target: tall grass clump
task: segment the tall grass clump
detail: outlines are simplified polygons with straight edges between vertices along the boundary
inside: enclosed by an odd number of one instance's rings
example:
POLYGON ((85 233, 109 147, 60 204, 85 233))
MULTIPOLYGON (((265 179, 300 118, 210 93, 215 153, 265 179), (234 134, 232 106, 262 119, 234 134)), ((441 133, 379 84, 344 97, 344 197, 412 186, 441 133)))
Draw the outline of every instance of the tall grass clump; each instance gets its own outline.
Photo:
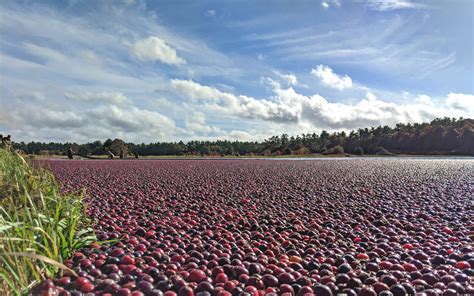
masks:
POLYGON ((60 194, 59 186, 51 172, 32 165, 26 161, 18 154, 6 149, 0 149, 0 295, 25 295, 36 284, 47 278, 51 278, 66 271, 73 275, 75 273, 60 262, 72 256, 75 251, 96 241, 95 235, 85 214, 85 206, 82 200, 82 195, 60 194))

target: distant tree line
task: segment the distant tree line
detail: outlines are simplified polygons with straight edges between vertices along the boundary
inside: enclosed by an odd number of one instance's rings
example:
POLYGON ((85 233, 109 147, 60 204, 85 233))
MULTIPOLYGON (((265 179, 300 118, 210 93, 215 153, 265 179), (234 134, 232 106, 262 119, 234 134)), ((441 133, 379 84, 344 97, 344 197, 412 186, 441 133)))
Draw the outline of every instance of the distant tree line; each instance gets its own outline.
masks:
POLYGON ((14 148, 21 149, 30 154, 58 154, 65 155, 69 146, 78 153, 84 155, 103 155, 111 151, 116 155, 125 154, 134 154, 143 156, 160 155, 262 155, 266 156, 273 155, 308 154, 312 153, 333 154, 349 153, 354 154, 432 154, 459 155, 474 155, 474 119, 437 118, 429 123, 398 124, 394 127, 382 126, 354 130, 349 133, 343 132, 330 133, 324 130, 320 134, 312 133, 290 136, 286 134, 271 137, 261 142, 216 140, 217 141, 160 142, 145 144, 126 143, 120 139, 108 139, 104 142, 98 141, 84 144, 68 143, 43 143, 37 142, 23 143, 13 143, 14 148))

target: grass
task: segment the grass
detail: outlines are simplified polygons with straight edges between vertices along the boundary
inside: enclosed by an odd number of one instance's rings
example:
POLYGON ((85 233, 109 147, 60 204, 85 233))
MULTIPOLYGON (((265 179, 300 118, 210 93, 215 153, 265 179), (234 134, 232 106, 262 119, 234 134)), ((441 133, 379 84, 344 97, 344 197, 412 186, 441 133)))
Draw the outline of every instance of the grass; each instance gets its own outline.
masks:
POLYGON ((51 278, 66 270, 74 275, 74 271, 68 269, 62 262, 73 255, 75 251, 96 241, 91 222, 85 215, 85 206, 82 200, 82 195, 68 195, 60 193, 59 186, 51 172, 41 168, 37 168, 26 161, 18 154, 5 149, 0 149, 0 295, 23 295, 28 294, 29 290, 38 283, 47 278, 51 278))

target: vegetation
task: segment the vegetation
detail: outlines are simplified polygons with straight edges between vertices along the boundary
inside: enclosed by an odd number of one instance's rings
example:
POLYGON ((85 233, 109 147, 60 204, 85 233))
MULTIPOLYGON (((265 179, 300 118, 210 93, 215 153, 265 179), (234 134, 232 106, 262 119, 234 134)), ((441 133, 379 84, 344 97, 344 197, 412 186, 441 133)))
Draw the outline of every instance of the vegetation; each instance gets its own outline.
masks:
POLYGON ((86 144, 64 143, 15 143, 14 148, 20 148, 29 153, 40 154, 64 154, 69 146, 83 155, 98 155, 105 154, 108 149, 136 153, 143 156, 152 155, 249 155, 253 154, 262 155, 281 155, 319 153, 339 153, 343 152, 357 154, 391 154, 395 153, 414 154, 474 155, 474 119, 458 119, 444 118, 434 120, 430 123, 398 124, 394 127, 382 126, 354 130, 349 133, 343 132, 330 133, 323 131, 319 134, 303 134, 295 137, 284 134, 280 136, 274 136, 261 142, 223 141, 217 141, 161 142, 146 144, 140 144, 126 143, 119 139, 112 140, 108 139, 103 145, 101 141, 86 144))
POLYGON ((103 146, 105 150, 109 150, 115 155, 126 155, 129 153, 128 148, 128 147, 124 141, 120 139, 115 139, 113 140, 109 139, 104 142, 103 146))
POLYGON ((71 274, 75 273, 60 262, 72 256, 77 249, 95 242, 96 238, 90 225, 90 221, 85 218, 85 207, 82 200, 81 195, 68 195, 60 193, 58 185, 50 172, 27 163, 21 156, 7 149, 0 149, 0 295, 20 295, 27 294, 31 287, 46 278, 50 278, 65 270, 71 274))

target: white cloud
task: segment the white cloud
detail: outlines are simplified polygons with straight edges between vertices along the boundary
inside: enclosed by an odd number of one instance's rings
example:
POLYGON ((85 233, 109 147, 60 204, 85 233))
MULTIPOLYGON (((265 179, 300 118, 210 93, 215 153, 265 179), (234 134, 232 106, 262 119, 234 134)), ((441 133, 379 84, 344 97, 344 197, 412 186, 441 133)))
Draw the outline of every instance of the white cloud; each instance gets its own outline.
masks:
POLYGON ((379 11, 386 11, 402 9, 427 8, 425 7, 428 7, 424 4, 420 3, 416 3, 409 0, 368 0, 367 4, 371 9, 379 11))
POLYGON ((191 112, 190 116, 187 119, 185 123, 186 127, 186 130, 193 133, 197 133, 203 135, 209 135, 209 133, 218 133, 223 132, 219 128, 211 126, 206 123, 206 117, 204 113, 202 112, 191 112))
POLYGON ((216 88, 203 85, 193 81, 181 80, 171 80, 171 86, 174 91, 182 94, 190 105, 204 112, 212 113, 227 114, 237 118, 258 120, 260 124, 272 122, 274 124, 285 124, 279 127, 286 130, 298 127, 305 127, 306 130, 313 129, 345 130, 367 126, 392 125, 399 123, 427 122, 437 117, 452 116, 460 117, 468 115, 472 107, 473 95, 449 94, 448 98, 435 101, 426 95, 421 95, 416 98, 413 103, 394 103, 379 98, 370 91, 366 91, 366 97, 353 104, 331 102, 317 94, 308 96, 296 92, 292 87, 284 88, 278 83, 267 77, 263 81, 271 87, 274 95, 271 99, 259 99, 220 91, 216 88), (470 107, 459 110, 468 103, 470 107))
POLYGON ((119 137, 129 141, 141 142, 146 141, 155 141, 159 139, 175 140, 179 137, 185 137, 186 132, 176 126, 174 120, 158 112, 136 106, 122 94, 110 92, 97 93, 69 94, 73 100, 86 101, 100 99, 108 104, 84 104, 76 105, 69 102, 65 104, 63 99, 58 105, 51 97, 46 100, 31 100, 26 104, 14 96, 7 99, 0 98, 0 103, 3 109, 0 119, 0 126, 7 128, 17 141, 47 140, 52 141, 72 141, 85 142, 93 140, 119 137))
POLYGON ((427 105, 431 106, 433 103, 431 97, 430 97, 426 95, 419 95, 419 96, 415 98, 415 102, 420 104, 427 105))
POLYGON ((260 100, 250 97, 242 95, 236 95, 221 91, 213 87, 205 86, 191 80, 183 80, 173 79, 170 83, 172 89, 177 92, 182 94, 184 98, 188 100, 209 112, 214 111, 245 118, 269 120, 286 122, 296 120, 296 114, 285 106, 268 100, 260 100))
POLYGON ((183 58, 179 57, 174 49, 163 40, 160 38, 155 36, 151 36, 147 38, 138 41, 131 47, 132 51, 140 60, 149 61, 159 61, 166 64, 171 65, 179 65, 186 64, 186 62, 183 58))
POLYGON ((297 77, 293 74, 283 74, 278 71, 274 70, 273 73, 280 78, 285 81, 286 84, 290 86, 298 84, 298 82, 297 77))
POLYGON ((341 1, 339 0, 323 0, 321 1, 321 5, 324 9, 328 9, 331 5, 332 6, 340 7, 341 3, 341 1))
POLYGON ((84 91, 80 91, 78 92, 68 92, 64 94, 66 98, 80 101, 99 102, 108 102, 117 105, 123 105, 131 102, 123 93, 117 92, 98 92, 96 93, 84 91))
POLYGON ((215 17, 216 15, 216 11, 211 9, 209 10, 207 10, 205 14, 206 16, 211 17, 215 17))
POLYGON ((330 67, 322 65, 318 65, 316 69, 312 69, 311 73, 315 76, 320 79, 323 84, 329 87, 334 88, 341 90, 347 88, 352 88, 352 80, 349 76, 345 75, 344 76, 340 76, 333 72, 333 71, 330 67))
POLYGON ((135 106, 129 106, 126 108, 121 108, 117 106, 112 105, 108 106, 101 106, 91 110, 86 113, 86 118, 92 122, 99 125, 110 129, 113 131, 125 133, 131 133, 150 134, 157 133, 157 135, 167 133, 171 131, 176 132, 174 121, 163 115, 157 112, 141 109, 135 106))
POLYGON ((471 95, 459 93, 449 93, 446 100, 447 105, 452 108, 463 111, 470 112, 474 115, 474 95, 471 95))

